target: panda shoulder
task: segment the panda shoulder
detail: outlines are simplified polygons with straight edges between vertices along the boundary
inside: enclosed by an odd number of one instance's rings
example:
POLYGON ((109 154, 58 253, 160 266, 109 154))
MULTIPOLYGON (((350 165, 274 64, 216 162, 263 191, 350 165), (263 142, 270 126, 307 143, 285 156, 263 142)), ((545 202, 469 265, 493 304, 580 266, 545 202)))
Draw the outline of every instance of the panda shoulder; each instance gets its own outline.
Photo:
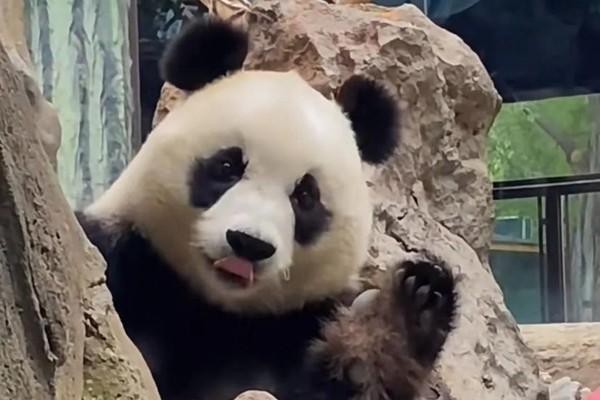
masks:
POLYGON ((97 248, 105 259, 109 260, 119 247, 126 239, 130 232, 130 228, 125 223, 102 218, 98 218, 87 214, 83 211, 76 211, 75 216, 89 241, 97 248))

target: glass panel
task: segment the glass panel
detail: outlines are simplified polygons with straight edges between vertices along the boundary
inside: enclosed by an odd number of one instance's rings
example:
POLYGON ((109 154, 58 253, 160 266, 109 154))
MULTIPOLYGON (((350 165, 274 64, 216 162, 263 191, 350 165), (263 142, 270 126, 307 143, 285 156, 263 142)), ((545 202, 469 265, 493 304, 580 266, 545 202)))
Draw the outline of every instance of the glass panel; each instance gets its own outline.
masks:
POLYGON ((542 264, 539 250, 539 233, 538 198, 525 198, 527 199, 496 200, 496 218, 494 234, 490 256, 490 263, 495 277, 503 291, 507 305, 519 323, 539 323, 543 321, 543 317, 541 273, 542 264))
POLYGON ((430 0, 428 14, 435 22, 459 36, 479 55, 492 77, 505 102, 513 102, 600 92, 600 60, 597 49, 600 38, 600 1, 512 0, 482 0, 476 1, 462 0, 430 0))
POLYGON ((599 274, 600 264, 600 193, 587 193, 576 195, 565 197, 563 204, 563 215, 565 252, 564 250, 567 307, 567 321, 572 322, 583 322, 600 321, 600 278, 599 274))

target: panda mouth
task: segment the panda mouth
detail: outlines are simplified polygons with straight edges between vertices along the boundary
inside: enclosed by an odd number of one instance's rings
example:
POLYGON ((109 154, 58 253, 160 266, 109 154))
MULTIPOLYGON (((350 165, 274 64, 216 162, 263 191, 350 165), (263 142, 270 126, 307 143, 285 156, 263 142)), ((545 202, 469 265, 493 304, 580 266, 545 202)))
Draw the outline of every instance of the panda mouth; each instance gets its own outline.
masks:
POLYGON ((255 281, 255 266, 250 260, 235 256, 228 256, 213 262, 213 266, 220 278, 237 286, 246 288, 252 286, 255 281))

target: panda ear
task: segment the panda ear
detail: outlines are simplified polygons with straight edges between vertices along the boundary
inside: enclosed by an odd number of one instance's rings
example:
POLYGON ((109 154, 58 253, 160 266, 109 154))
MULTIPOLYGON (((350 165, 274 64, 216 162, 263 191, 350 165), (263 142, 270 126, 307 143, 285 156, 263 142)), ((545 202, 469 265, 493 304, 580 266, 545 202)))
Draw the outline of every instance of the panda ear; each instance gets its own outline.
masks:
POLYGON ((161 78, 178 88, 187 91, 194 91, 219 78, 233 71, 241 69, 248 52, 248 37, 246 32, 220 19, 210 16, 202 16, 188 23, 180 32, 166 47, 159 65, 161 78))
POLYGON ((383 86, 368 78, 355 75, 344 82, 337 93, 336 100, 350 120, 356 136, 356 141, 363 161, 372 164, 380 164, 386 161, 393 153, 398 143, 399 129, 399 119, 400 115, 396 100, 383 86))

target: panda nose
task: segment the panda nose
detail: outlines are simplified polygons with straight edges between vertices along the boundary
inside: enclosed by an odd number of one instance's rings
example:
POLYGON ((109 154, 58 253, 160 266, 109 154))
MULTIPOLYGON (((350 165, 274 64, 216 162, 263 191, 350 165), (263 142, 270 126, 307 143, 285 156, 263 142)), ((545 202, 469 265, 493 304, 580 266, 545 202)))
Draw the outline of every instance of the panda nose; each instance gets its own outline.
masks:
POLYGON ((237 256, 244 258, 252 262, 260 261, 269 258, 275 253, 276 249, 273 245, 269 243, 240 231, 232 230, 227 230, 226 235, 226 239, 232 249, 237 256))

